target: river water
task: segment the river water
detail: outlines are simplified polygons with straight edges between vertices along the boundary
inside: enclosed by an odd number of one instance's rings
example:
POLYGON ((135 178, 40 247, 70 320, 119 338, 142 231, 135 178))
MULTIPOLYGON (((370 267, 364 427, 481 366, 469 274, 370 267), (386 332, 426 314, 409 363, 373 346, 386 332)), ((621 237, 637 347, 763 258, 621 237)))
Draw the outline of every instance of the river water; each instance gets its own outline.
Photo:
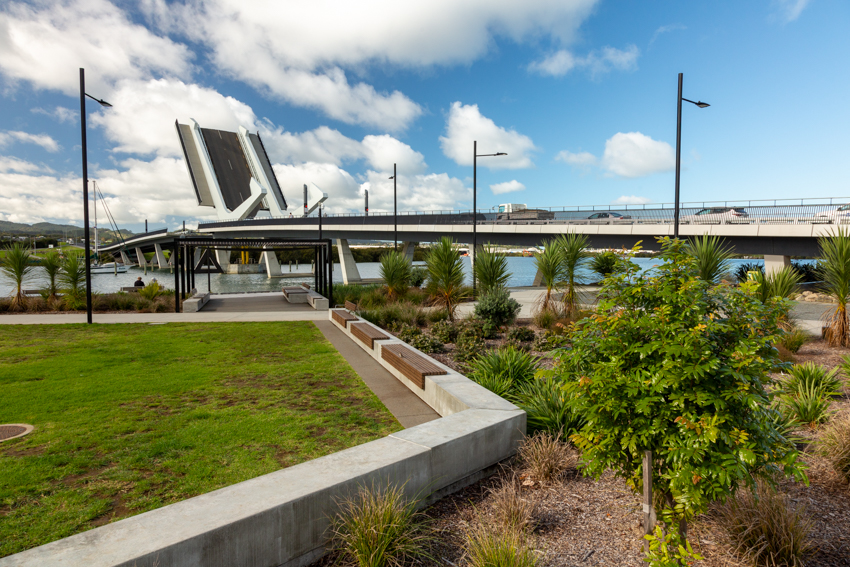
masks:
MULTIPOLYGON (((267 278, 265 273, 253 274, 209 274, 209 282, 212 293, 225 293, 277 291, 284 285, 299 283, 312 283, 313 279, 309 265, 302 265, 297 270, 292 266, 294 273, 303 273, 303 277, 289 278, 267 278)), ((92 290, 99 293, 115 293, 122 287, 132 286, 137 277, 141 276, 146 284, 154 277, 160 284, 173 289, 174 285, 174 277, 169 269, 146 269, 131 267, 127 273, 115 275, 111 274, 92 274, 92 290)), ((507 257, 508 265, 511 276, 508 282, 509 287, 531 286, 536 272, 533 257, 507 257)), ((24 289, 38 289, 46 286, 47 281, 41 268, 36 267, 24 285, 24 289)), ((380 269, 379 262, 357 263, 362 278, 378 278, 380 269)), ((9 296, 13 291, 12 282, 0 273, 0 296, 9 296)), ((636 258, 632 260, 645 270, 658 265, 660 260, 653 258, 636 258)), ((196 274, 196 287, 201 291, 208 291, 208 274, 196 274)), ((762 264, 762 260, 749 260, 737 259, 731 261, 733 271, 742 263, 762 264)), ((342 276, 339 264, 334 264, 333 279, 334 283, 342 283, 342 276)), ((470 262, 468 257, 462 257, 468 281, 470 281, 470 262)), ((595 281, 596 277, 587 272, 589 279, 595 281)), ((289 265, 281 267, 288 273, 289 265)), ((415 262, 414 265, 424 265, 424 262, 415 262)))

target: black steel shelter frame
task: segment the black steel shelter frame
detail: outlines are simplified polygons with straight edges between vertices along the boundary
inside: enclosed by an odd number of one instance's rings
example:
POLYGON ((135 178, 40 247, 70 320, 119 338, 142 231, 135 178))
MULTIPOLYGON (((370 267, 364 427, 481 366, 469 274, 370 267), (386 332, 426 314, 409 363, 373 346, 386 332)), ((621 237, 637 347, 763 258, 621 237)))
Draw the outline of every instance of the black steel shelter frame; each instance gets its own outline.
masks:
POLYGON ((245 250, 254 249, 262 251, 273 251, 312 248, 314 252, 314 289, 323 296, 332 301, 333 286, 332 281, 332 241, 328 239, 295 239, 265 238, 223 239, 188 237, 181 236, 174 239, 174 252, 176 256, 173 263, 175 271, 175 312, 180 313, 181 300, 186 298, 187 291, 194 288, 196 268, 194 261, 194 253, 196 249, 228 250, 245 250))

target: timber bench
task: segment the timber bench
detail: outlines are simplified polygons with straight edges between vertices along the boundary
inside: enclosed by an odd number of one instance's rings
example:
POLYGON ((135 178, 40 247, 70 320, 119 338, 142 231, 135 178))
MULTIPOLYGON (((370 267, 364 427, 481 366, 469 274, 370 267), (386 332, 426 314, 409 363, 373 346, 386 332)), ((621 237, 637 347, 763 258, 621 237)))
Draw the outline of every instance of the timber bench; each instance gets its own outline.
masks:
POLYGON ((374 349, 374 342, 377 340, 388 340, 390 337, 374 327, 366 323, 352 323, 348 326, 353 336, 369 347, 370 349, 374 349))
POLYGON ((447 371, 441 368, 421 355, 401 344, 393 344, 389 345, 383 345, 381 349, 381 358, 420 388, 425 390, 425 376, 446 375, 447 371))
POLYGON ((358 308, 357 304, 350 301, 346 300, 344 304, 344 308, 352 313, 356 312, 358 308))
POLYGON ((344 310, 334 309, 332 312, 332 316, 335 321, 344 328, 347 327, 347 323, 350 321, 356 321, 359 319, 350 313, 344 310))
POLYGON ((140 286, 130 286, 128 287, 121 287, 120 290, 122 292, 137 292, 144 287, 140 286))

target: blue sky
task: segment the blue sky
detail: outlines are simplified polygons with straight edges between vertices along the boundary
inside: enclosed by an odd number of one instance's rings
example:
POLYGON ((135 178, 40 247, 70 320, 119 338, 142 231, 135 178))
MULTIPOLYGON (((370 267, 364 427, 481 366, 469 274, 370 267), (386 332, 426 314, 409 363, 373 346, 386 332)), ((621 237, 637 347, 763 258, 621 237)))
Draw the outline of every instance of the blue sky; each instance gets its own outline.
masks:
POLYGON ((289 203, 298 209, 301 184, 313 181, 329 194, 329 212, 361 210, 363 189, 369 189, 371 210, 392 210, 392 162, 399 162, 399 198, 401 210, 463 209, 472 206, 472 139, 478 139, 479 153, 509 152, 507 157, 479 159, 478 204, 483 209, 505 202, 549 206, 671 202, 673 191, 677 73, 685 73, 684 97, 711 103, 707 110, 684 104, 682 201, 850 196, 847 162, 849 113, 846 95, 850 81, 850 4, 841 0, 782 0, 705 2, 580 0, 529 0, 521 2, 435 0, 423 5, 376 0, 351 2, 140 1, 75 0, 5 4, 0 10, 0 220, 81 223, 78 68, 86 67, 88 91, 115 104, 111 110, 88 105, 90 178, 96 179, 120 225, 138 231, 146 217, 154 227, 215 218, 213 209, 197 207, 172 123, 196 118, 203 127, 260 130, 289 203))

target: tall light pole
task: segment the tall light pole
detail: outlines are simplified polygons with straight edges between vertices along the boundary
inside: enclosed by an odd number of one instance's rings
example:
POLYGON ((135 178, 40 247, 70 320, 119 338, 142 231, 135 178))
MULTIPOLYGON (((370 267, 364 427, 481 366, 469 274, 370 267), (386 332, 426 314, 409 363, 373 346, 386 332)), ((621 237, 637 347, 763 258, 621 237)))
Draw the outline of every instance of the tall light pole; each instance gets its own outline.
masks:
POLYGON ((392 179, 394 182, 394 248, 397 252, 398 239, 397 230, 397 165, 398 164, 394 163, 394 174, 388 179, 392 179))
POLYGON ((700 108, 705 108, 710 106, 709 104, 701 101, 695 102, 691 100, 683 98, 682 94, 683 88, 683 73, 679 73, 678 78, 677 130, 676 157, 675 182, 674 238, 678 239, 679 235, 679 214, 680 192, 681 138, 682 106, 682 101, 690 102, 700 108))
POLYGON ((471 260, 472 269, 473 296, 475 294, 476 288, 476 279, 474 269, 474 257, 476 252, 477 242, 477 157, 505 156, 507 153, 500 152, 492 154, 477 154, 477 141, 474 141, 474 157, 473 194, 473 242, 470 256, 471 260))
POLYGON ((87 324, 92 324, 91 277, 91 270, 89 224, 88 184, 87 171, 87 149, 86 126, 86 104, 85 97, 88 97, 97 102, 104 107, 111 107, 112 105, 105 101, 89 95, 85 92, 85 73, 83 68, 80 68, 80 90, 82 163, 83 187, 84 213, 85 267, 86 293, 87 324))

